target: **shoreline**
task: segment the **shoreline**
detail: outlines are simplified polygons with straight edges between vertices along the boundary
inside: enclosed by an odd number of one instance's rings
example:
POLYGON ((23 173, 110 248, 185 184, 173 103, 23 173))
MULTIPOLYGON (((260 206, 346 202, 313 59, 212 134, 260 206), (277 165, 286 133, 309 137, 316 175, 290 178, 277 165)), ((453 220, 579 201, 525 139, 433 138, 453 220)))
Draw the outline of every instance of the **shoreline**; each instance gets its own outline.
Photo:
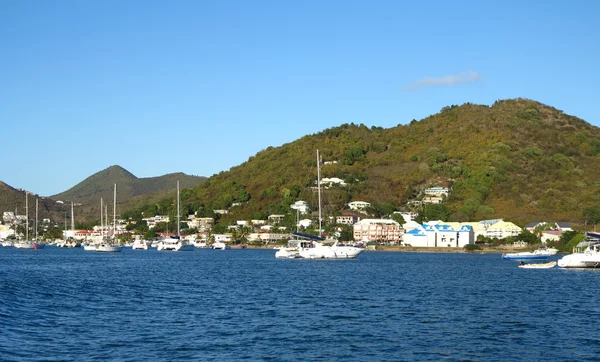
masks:
MULTIPOLYGON (((500 254, 510 252, 514 252, 529 251, 529 249, 499 248, 483 248, 479 250, 472 250, 468 251, 463 248, 443 247, 415 247, 393 246, 377 246, 376 249, 372 249, 364 248, 365 252, 377 251, 390 252, 414 252, 459 253, 482 254, 500 254)), ((284 246, 285 245, 246 245, 246 248, 251 249, 272 249, 284 246)))

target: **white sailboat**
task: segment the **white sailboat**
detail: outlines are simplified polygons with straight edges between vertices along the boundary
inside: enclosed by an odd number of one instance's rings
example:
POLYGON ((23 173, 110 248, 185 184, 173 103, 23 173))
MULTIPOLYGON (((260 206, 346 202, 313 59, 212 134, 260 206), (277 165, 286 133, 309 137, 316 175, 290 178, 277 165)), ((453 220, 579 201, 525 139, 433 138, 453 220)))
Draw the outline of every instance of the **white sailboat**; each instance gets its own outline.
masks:
MULTIPOLYGON (((276 253, 276 258, 297 258, 320 259, 354 259, 362 252, 362 248, 350 246, 342 246, 338 245, 338 241, 334 239, 330 240, 323 240, 319 237, 305 234, 293 233, 293 235, 301 239, 293 239, 288 242, 288 247, 279 249, 276 253)), ((317 152, 317 169, 318 171, 317 180, 319 215, 319 235, 321 235, 322 225, 321 202, 320 158, 318 149, 317 152)))
POLYGON ((33 242, 29 240, 29 236, 28 234, 29 230, 28 217, 28 196, 27 196, 29 192, 26 191, 25 193, 26 199, 25 197, 26 203, 26 233, 25 240, 21 240, 14 243, 14 247, 16 248, 27 249, 33 249, 36 247, 35 246, 33 242))
POLYGON ((194 244, 188 243, 181 239, 180 232, 180 210, 179 187, 179 181, 177 181, 177 236, 169 237, 168 236, 159 241, 157 246, 157 250, 162 251, 193 251, 195 247, 194 248, 194 244))
POLYGON ((113 216, 113 229, 112 242, 107 239, 97 246, 96 249, 97 252, 121 252, 122 247, 115 244, 116 230, 116 184, 114 184, 114 193, 113 216))

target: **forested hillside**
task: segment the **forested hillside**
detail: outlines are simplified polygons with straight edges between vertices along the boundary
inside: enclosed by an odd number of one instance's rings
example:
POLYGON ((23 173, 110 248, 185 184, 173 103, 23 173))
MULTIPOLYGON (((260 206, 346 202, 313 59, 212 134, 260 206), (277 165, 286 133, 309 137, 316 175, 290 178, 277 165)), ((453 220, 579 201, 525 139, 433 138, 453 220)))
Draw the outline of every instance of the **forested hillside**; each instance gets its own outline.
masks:
MULTIPOLYGON (((491 106, 468 104, 444 107, 439 113, 418 121, 388 129, 351 124, 346 124, 304 137, 279 147, 270 147, 249 158, 247 162, 210 178, 205 182, 181 193, 185 212, 211 216, 213 209, 229 209, 230 213, 220 218, 219 223, 230 224, 237 219, 262 219, 273 213, 293 215, 289 205, 298 200, 305 200, 316 210, 317 200, 314 188, 317 176, 316 149, 320 150, 323 162, 322 177, 337 177, 346 181, 347 186, 323 190, 323 201, 325 217, 344 211, 348 202, 358 200, 373 203, 370 213, 377 214, 407 209, 407 202, 421 198, 423 189, 430 186, 450 187, 452 192, 443 205, 419 210, 425 215, 455 221, 469 221, 494 218, 503 218, 521 225, 534 221, 567 221, 579 226, 600 221, 600 200, 594 165, 600 161, 600 129, 554 108, 527 99, 499 100, 491 106)), ((174 196, 160 202, 138 206, 135 215, 173 213, 174 196)))

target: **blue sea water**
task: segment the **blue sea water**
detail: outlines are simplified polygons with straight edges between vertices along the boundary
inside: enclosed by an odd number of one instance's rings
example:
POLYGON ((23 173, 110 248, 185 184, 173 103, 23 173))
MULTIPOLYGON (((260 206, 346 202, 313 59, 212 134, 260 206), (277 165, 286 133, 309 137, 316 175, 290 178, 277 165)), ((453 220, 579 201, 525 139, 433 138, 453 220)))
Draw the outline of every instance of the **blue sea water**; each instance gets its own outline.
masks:
POLYGON ((235 250, 217 251, 202 249, 191 252, 170 253, 126 249, 121 253, 109 254, 49 247, 37 251, 0 247, 0 361, 105 361, 188 360, 209 361, 258 360, 281 361, 419 361, 600 360, 599 299, 600 271, 552 269, 536 270, 518 268, 517 263, 503 260, 498 254, 364 252, 356 260, 305 260, 275 259, 273 250, 235 250))

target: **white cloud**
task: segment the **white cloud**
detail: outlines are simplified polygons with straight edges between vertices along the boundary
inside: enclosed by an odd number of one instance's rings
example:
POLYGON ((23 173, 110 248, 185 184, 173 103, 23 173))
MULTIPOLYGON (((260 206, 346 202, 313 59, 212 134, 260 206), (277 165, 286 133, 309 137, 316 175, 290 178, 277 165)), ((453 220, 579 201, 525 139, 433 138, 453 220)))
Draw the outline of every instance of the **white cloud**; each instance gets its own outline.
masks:
POLYGON ((414 91, 425 87, 438 86, 452 86, 452 85, 469 83, 481 81, 483 79, 479 73, 471 71, 467 71, 454 75, 449 75, 441 77, 426 77, 406 86, 403 90, 408 91, 414 91))

